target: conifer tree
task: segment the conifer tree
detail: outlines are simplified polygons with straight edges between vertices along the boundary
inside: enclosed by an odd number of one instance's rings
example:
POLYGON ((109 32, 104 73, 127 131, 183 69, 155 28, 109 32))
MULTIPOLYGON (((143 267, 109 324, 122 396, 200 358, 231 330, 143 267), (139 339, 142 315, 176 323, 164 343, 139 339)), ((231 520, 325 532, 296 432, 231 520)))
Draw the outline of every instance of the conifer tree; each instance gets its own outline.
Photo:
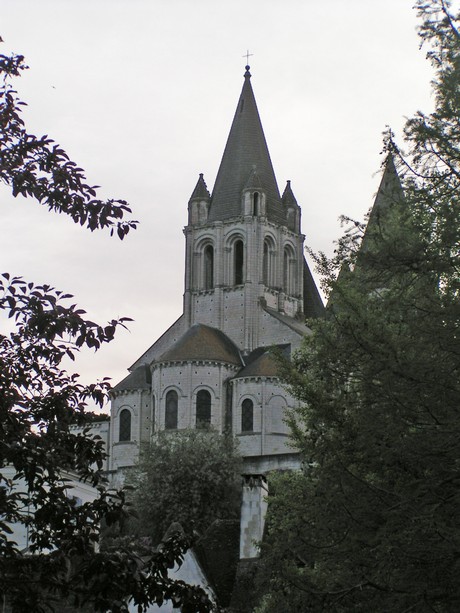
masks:
POLYGON ((405 126, 406 155, 398 147, 391 132, 386 137, 387 156, 381 185, 367 224, 351 223, 331 261, 320 254, 317 258, 329 296, 328 315, 312 324, 312 332, 286 372, 287 381, 303 407, 290 417, 294 442, 304 462, 300 471, 272 478, 263 560, 267 594, 262 600, 258 611, 266 613, 282 610, 351 612, 456 611, 460 609, 460 471, 460 339, 459 335, 460 207, 460 14, 452 15, 448 2, 441 0, 418 1, 417 5, 422 43, 428 46, 428 57, 434 68, 435 109, 431 114, 417 113, 405 126))

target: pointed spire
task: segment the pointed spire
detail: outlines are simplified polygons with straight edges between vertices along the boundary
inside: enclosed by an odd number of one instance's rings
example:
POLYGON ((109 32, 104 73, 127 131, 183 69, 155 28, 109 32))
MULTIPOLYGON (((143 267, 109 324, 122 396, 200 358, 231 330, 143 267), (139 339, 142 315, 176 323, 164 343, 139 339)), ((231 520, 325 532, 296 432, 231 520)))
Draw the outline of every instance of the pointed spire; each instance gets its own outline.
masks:
POLYGON ((190 198, 190 201, 194 199, 209 199, 210 195, 203 177, 203 173, 199 173, 199 178, 190 198))
POLYGON ((371 217, 379 212, 395 203, 400 202, 404 199, 404 195, 401 183, 394 161, 393 155, 389 153, 384 163, 384 170, 374 203, 370 216, 371 217))
POLYGON ((297 201, 293 193, 291 186, 291 181, 287 179, 287 183, 284 191, 282 197, 282 202, 285 206, 292 205, 296 205, 297 207, 297 201))
POLYGON ((251 76, 248 65, 246 67, 243 86, 211 197, 211 203, 209 213, 209 220, 213 221, 227 219, 241 215, 241 201, 242 191, 247 185, 248 179, 255 163, 257 169, 257 174, 267 198, 267 216, 270 220, 281 223, 285 223, 285 215, 268 149, 259 115, 251 84, 251 76))
POLYGON ((382 230, 385 226, 390 210, 404 202, 404 194, 400 179, 391 153, 389 153, 383 165, 384 169, 382 177, 374 202, 373 206, 370 212, 368 221, 361 244, 360 250, 363 254, 370 249, 375 238, 381 235, 382 230))

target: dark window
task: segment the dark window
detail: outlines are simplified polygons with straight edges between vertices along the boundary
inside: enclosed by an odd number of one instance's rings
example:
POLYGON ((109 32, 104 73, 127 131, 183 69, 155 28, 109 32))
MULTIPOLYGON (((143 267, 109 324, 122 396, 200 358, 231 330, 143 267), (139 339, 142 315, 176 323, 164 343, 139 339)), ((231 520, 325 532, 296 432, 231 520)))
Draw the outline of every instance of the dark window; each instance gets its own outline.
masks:
POLYGON ((249 399, 245 399, 242 404, 241 423, 241 432, 253 432, 253 402, 249 399))
POLYGON ((286 294, 292 294, 292 261, 288 249, 284 250, 283 275, 283 287, 286 294))
POLYGON ((264 241, 263 254, 263 282, 265 286, 269 286, 269 247, 267 241, 264 241))
POLYGON ((119 421, 119 441, 122 442, 131 440, 131 413, 129 409, 124 409, 120 412, 119 421))
POLYGON ((234 249, 234 284, 239 285, 243 284, 244 251, 243 241, 239 240, 235 242, 234 249))
POLYGON ((258 192, 254 192, 253 197, 253 214, 254 216, 258 216, 259 214, 259 194, 258 192))
POLYGON ((212 246, 208 244, 204 251, 204 286, 206 290, 212 289, 214 286, 214 250, 212 246))
POLYGON ((178 423, 178 396, 176 391, 171 390, 166 394, 165 409, 165 429, 177 429, 178 423))
POLYGON ((211 422, 211 397, 210 393, 206 390, 201 390, 197 392, 196 403, 196 428, 206 428, 210 426, 211 422))
POLYGON ((151 430, 152 434, 155 430, 156 414, 156 399, 154 395, 152 398, 152 419, 151 430))

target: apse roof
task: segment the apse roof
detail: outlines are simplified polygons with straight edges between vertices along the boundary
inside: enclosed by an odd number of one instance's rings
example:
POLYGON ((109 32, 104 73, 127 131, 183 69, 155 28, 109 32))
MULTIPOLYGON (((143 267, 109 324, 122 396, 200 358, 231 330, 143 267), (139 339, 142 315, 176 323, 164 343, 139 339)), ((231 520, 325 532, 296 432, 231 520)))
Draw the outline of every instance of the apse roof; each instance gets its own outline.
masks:
POLYGON ((120 382, 112 388, 112 391, 117 391, 141 389, 149 389, 151 384, 151 374, 149 366, 145 364, 138 367, 129 374, 120 382))
POLYGON ((279 376, 279 370, 275 355, 276 350, 280 351, 285 357, 290 358, 290 344, 284 344, 271 347, 260 347, 251 352, 245 360, 246 366, 237 374, 235 378, 252 377, 262 376, 269 377, 275 377, 279 376))
POLYGON ((245 75, 245 79, 217 176, 211 198, 208 221, 219 221, 241 215, 241 200, 242 192, 247 186, 252 176, 256 173, 261 185, 267 196, 267 216, 269 220, 281 223, 286 223, 285 209, 282 203, 256 103, 250 80, 251 75, 247 65, 245 75))
POLYGON ((194 324, 179 338, 173 346, 158 358, 157 362, 198 361, 212 361, 225 362, 238 365, 242 364, 240 352, 236 345, 221 331, 203 324, 194 324))

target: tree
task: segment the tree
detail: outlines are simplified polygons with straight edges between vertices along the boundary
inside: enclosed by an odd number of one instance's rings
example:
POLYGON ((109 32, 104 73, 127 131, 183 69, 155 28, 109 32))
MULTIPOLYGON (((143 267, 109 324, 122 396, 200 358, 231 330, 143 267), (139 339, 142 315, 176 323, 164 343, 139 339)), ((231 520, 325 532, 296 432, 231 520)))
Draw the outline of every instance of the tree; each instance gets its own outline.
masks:
POLYGON ((139 516, 139 521, 136 529, 140 534, 151 536, 155 542, 159 542, 172 522, 178 522, 190 537, 203 533, 217 519, 235 519, 239 517, 241 488, 241 459, 236 450, 236 443, 231 435, 222 435, 211 430, 186 430, 172 433, 160 432, 148 447, 144 448, 139 464, 134 470, 130 480, 134 488, 133 504, 139 516))
MULTIPOLYGON (((139 554, 128 549, 97 551, 102 521, 114 525, 124 522, 128 514, 123 491, 108 490, 104 487, 101 470, 105 454, 101 441, 86 430, 77 434, 69 428, 71 423, 88 424, 85 408, 88 399, 102 406, 109 387, 107 380, 91 385, 80 384, 77 374, 65 372, 61 361, 66 357, 73 359, 80 347, 98 348, 112 339, 117 328, 125 325, 127 317, 100 325, 84 318, 85 312, 72 303, 72 297, 47 285, 37 285, 5 272, 0 278, 0 311, 10 322, 11 333, 0 334, 0 591, 3 606, 7 602, 14 612, 52 610, 52 604, 68 597, 78 608, 88 601, 96 611, 125 611, 127 598, 131 597, 142 612, 149 603, 171 599, 186 611, 209 611, 212 605, 203 591, 168 579, 168 569, 180 560, 189 544, 176 534, 158 548, 139 554), (69 493, 69 484, 62 472, 67 471, 98 488, 99 494, 95 501, 76 506, 69 493), (25 554, 11 538, 11 524, 23 524, 28 530, 30 546, 25 554), (13 467, 13 477, 7 476, 13 467)), ((23 56, 0 56, 0 70, 3 78, 0 90, 0 181, 13 189, 13 194, 32 198, 52 211, 66 214, 75 222, 91 230, 108 228, 121 239, 138 223, 125 219, 130 209, 124 200, 100 201, 96 196, 96 188, 86 184, 84 174, 59 146, 46 136, 39 138, 27 132, 19 110, 23 104, 11 85, 12 78, 20 75, 25 66, 23 56)))
POLYGON ((323 320, 311 322, 312 332, 286 372, 287 381, 304 406, 291 417, 293 440, 304 462, 301 471, 272 478, 266 539, 263 545, 264 572, 269 594, 261 601, 259 612, 286 610, 350 612, 384 611, 453 612, 460 608, 460 520, 458 514, 460 499, 460 421, 458 403, 460 388, 459 290, 460 252, 460 59, 459 14, 452 16, 447 1, 428 0, 417 3, 422 43, 430 46, 428 56, 434 68, 435 111, 428 115, 420 112, 405 124, 406 156, 388 133, 386 139, 387 158, 382 183, 367 224, 351 223, 331 261, 320 254, 317 258, 329 296, 328 314, 323 320), (393 159, 403 180, 401 188, 393 159))

